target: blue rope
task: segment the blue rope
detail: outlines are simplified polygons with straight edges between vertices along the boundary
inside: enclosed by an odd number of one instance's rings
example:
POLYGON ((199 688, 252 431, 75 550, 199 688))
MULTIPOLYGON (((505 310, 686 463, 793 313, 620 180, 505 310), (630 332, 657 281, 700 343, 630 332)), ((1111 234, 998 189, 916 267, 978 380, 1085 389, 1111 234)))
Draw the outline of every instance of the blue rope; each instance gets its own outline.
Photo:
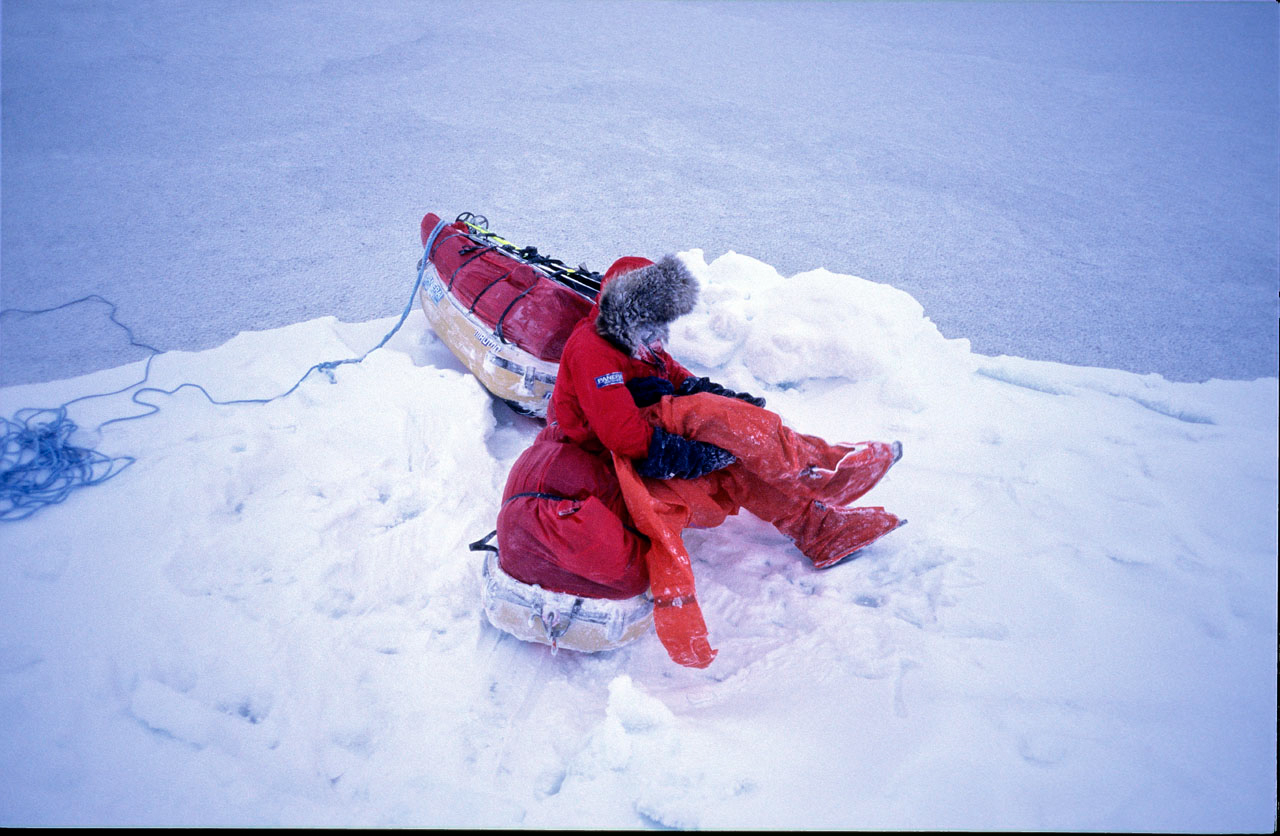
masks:
POLYGON ((111 419, 98 425, 95 432, 110 424, 142 418, 160 411, 159 405, 138 399, 144 393, 171 395, 185 388, 196 388, 212 405, 265 404, 292 394, 315 370, 324 372, 332 384, 337 382, 332 370, 346 364, 357 364, 382 347, 398 332, 413 309, 429 259, 431 247, 446 222, 441 219, 429 237, 410 297, 398 321, 377 345, 358 357, 318 363, 310 367, 289 389, 275 397, 217 400, 202 385, 186 382, 170 390, 142 386, 149 379, 152 362, 161 350, 138 341, 130 327, 116 318, 117 306, 96 294, 44 310, 5 309, 0 314, 46 314, 90 300, 111 306, 110 319, 128 333, 130 344, 150 351, 141 380, 114 391, 77 397, 57 407, 20 409, 11 419, 0 417, 4 431, 0 438, 0 522, 23 520, 46 506, 62 502, 77 488, 100 484, 116 476, 137 460, 129 456, 111 457, 91 449, 70 444, 69 438, 79 427, 67 417, 67 407, 81 401, 115 395, 134 389, 131 401, 149 410, 143 413, 111 419))
POLYGON ((27 518, 45 506, 62 502, 76 488, 99 484, 116 476, 136 460, 131 456, 111 457, 94 450, 70 444, 68 439, 78 426, 68 419, 64 406, 54 409, 22 409, 11 419, 0 417, 4 432, 0 444, 0 521, 15 521, 27 518), (39 420, 44 415, 53 416, 46 420, 39 420))
POLYGON ((35 310, 11 309, 0 311, 0 316, 19 314, 27 316, 50 313, 86 302, 97 302, 110 307, 108 318, 127 333, 130 345, 149 351, 141 379, 117 390, 74 398, 57 407, 20 409, 11 419, 0 417, 0 502, 0 522, 24 520, 45 506, 63 502, 75 488, 99 484, 117 475, 136 461, 130 456, 111 457, 86 447, 74 446, 68 439, 79 428, 67 415, 67 408, 78 402, 122 393, 145 382, 149 377, 152 361, 161 350, 139 341, 131 328, 117 318, 118 306, 95 293, 51 308, 35 310))

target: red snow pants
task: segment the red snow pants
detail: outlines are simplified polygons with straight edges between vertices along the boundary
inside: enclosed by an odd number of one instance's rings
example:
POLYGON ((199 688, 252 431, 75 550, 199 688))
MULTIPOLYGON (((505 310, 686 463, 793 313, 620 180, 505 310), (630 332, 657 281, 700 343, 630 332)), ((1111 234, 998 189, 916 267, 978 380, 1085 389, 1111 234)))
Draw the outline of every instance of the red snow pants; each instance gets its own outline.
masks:
POLYGON ((899 518, 880 507, 842 507, 857 500, 881 479, 895 460, 889 443, 830 444, 815 436, 800 434, 785 426, 777 414, 736 399, 706 393, 679 397, 668 396, 644 411, 647 421, 674 434, 718 445, 736 455, 737 463, 693 480, 656 480, 638 477, 629 459, 613 456, 626 504, 636 525, 652 541, 646 559, 655 606, 655 628, 670 656, 680 664, 705 668, 717 653, 708 644, 705 624, 695 597, 692 569, 679 533, 686 527, 714 527, 743 507, 789 536, 818 569, 829 566, 898 527, 899 518))

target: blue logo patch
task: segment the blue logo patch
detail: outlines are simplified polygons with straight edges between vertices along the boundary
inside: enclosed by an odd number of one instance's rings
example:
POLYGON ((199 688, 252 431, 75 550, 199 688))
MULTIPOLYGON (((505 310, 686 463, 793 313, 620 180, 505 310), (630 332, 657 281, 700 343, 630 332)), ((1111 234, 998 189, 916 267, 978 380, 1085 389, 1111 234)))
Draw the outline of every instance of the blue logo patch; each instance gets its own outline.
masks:
POLYGON ((614 372, 597 377, 595 381, 597 388, 604 388, 608 386, 623 384, 624 380, 622 372, 614 372))

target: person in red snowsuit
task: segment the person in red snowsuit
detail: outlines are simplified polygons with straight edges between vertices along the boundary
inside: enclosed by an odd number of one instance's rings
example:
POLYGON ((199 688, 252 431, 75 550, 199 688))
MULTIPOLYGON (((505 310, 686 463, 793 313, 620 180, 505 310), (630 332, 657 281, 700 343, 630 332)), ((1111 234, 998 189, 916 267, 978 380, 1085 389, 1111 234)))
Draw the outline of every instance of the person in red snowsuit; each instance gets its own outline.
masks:
POLYGON ((510 472, 498 521, 501 565, 516 579, 557 591, 603 598, 624 598, 644 592, 650 582, 644 556, 649 540, 634 528, 613 462, 626 459, 662 501, 667 526, 712 527, 743 507, 789 536, 816 568, 829 568, 905 522, 882 508, 846 507, 877 483, 902 453, 900 443, 833 444, 791 430, 757 397, 728 390, 683 368, 664 348, 670 322, 692 310, 699 290, 696 281, 678 258, 669 255, 656 263, 635 257, 621 259, 608 271, 596 306, 574 329, 564 348, 545 428, 510 472))

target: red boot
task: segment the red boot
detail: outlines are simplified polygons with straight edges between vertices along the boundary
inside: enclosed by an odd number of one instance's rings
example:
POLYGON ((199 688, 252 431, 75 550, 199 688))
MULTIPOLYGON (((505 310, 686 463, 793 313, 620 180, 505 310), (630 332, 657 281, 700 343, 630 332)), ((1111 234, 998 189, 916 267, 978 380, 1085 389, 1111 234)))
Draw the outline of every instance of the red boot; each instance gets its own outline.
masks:
POLYGON ((844 445, 833 445, 843 451, 843 455, 832 469, 826 469, 816 465, 805 468, 801 473, 802 483, 815 495, 828 505, 849 505, 865 494, 880 481, 890 468, 901 456, 901 443, 896 441, 891 444, 875 441, 844 445))
POLYGON ((782 532, 792 537, 798 549, 809 558, 817 570, 833 566, 906 522, 880 507, 835 508, 816 500, 807 504, 800 513, 788 519, 775 521, 774 525, 782 532))

